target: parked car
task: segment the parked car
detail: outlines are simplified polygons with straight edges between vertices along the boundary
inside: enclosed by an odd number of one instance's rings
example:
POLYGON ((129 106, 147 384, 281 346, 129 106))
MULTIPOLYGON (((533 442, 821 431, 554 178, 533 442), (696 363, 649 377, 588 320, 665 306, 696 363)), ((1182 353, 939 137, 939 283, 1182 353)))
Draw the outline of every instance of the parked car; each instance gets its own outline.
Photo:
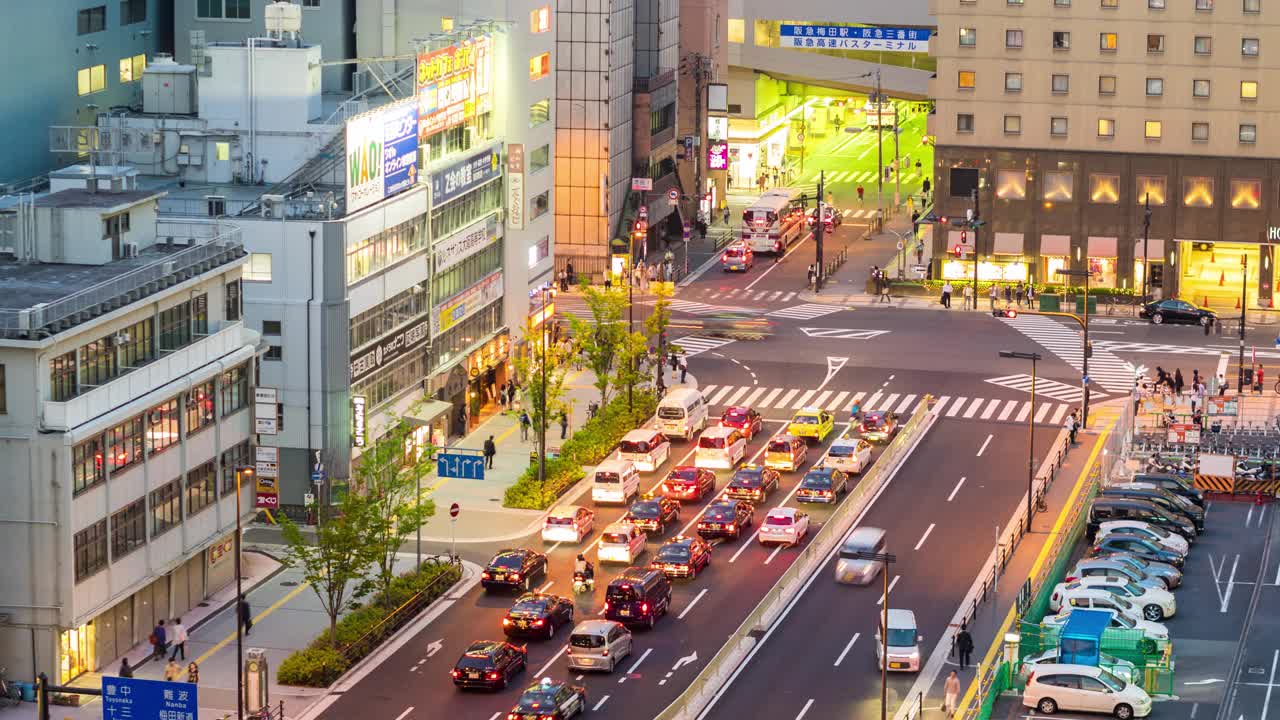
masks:
MULTIPOLYGON (((1170 638, 1167 627, 1161 623, 1132 618, 1112 610, 1099 610, 1109 614, 1109 627, 1140 631, 1144 634, 1143 651, 1155 651, 1157 641, 1166 641, 1170 638)), ((1057 614, 1047 616, 1041 620, 1041 625, 1063 627, 1074 608, 1065 608, 1057 614)))
POLYGON ((1151 697, 1137 684, 1126 682, 1103 668, 1086 665, 1045 664, 1038 666, 1028 680, 1023 693, 1023 705, 1046 715, 1052 714, 1061 709, 1112 714, 1119 720, 1128 720, 1145 717, 1151 713, 1151 697))
POLYGON ((1128 552, 1144 559, 1171 564, 1175 567, 1181 568, 1185 561, 1185 555, 1168 550, 1157 544, 1137 537, 1118 535, 1096 538, 1089 554, 1094 555, 1109 552, 1128 552))
POLYGON ((1127 552, 1111 552, 1109 553, 1099 553, 1093 556, 1089 561, 1111 561, 1119 563, 1143 574, 1148 577, 1160 578, 1166 582, 1168 589, 1173 589, 1181 585, 1183 577, 1182 571, 1170 564, 1157 561, 1148 560, 1127 552))
POLYGON ((1170 532, 1158 526, 1140 521, 1126 520, 1118 520, 1100 523, 1096 536, 1100 538, 1115 535, 1121 535, 1139 537, 1156 543, 1172 551, 1185 555, 1189 553, 1190 547, 1189 542, 1179 534, 1170 532))
POLYGON ((1176 475, 1167 473, 1138 473, 1133 476, 1133 483, 1152 484, 1163 488, 1170 493, 1181 496, 1203 508, 1206 504, 1203 491, 1191 485, 1189 481, 1176 475))
POLYGON ((1217 315, 1210 309, 1198 306, 1181 299, 1166 299, 1152 302, 1143 306, 1139 312, 1139 317, 1149 319, 1153 324, 1176 323, 1185 323, 1205 325, 1210 325, 1217 321, 1217 315))
POLYGON ((1170 590, 1172 579, 1163 577, 1150 576, 1141 570, 1118 560, 1095 558, 1085 558, 1078 561, 1073 569, 1067 572, 1064 578, 1064 582, 1072 582, 1082 578, 1091 578, 1098 577, 1115 578, 1147 587, 1170 590))
MULTIPOLYGON (((1099 666, 1107 670, 1126 682, 1132 682, 1142 677, 1133 662, 1104 653, 1099 653, 1099 666)), ((1061 663, 1061 649, 1056 646, 1040 653, 1023 658, 1020 673, 1025 679, 1038 670, 1037 666, 1061 663)))
POLYGON ((1141 612, 1141 617, 1146 620, 1159 621, 1176 614, 1176 600, 1170 591, 1160 588, 1145 587, 1123 578, 1101 577, 1091 577, 1058 584, 1051 595, 1049 607, 1051 611, 1057 612, 1083 589, 1106 592, 1132 605, 1141 612))

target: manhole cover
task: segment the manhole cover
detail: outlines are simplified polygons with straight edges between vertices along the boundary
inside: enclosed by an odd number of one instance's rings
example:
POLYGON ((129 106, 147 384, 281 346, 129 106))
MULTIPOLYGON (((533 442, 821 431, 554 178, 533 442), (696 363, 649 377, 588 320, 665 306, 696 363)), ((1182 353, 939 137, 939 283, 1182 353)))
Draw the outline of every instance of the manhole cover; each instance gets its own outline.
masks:
POLYGON ((293 587, 298 585, 298 582, 294 581, 284 581, 279 584, 285 587, 293 587))

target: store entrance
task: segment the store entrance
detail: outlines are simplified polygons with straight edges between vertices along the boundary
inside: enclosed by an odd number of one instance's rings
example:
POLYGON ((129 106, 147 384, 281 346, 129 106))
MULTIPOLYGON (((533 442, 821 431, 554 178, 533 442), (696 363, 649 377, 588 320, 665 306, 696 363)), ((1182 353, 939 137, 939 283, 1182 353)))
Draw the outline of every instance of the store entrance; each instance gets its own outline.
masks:
POLYGON ((1243 296, 1246 307, 1257 307, 1259 283, 1262 261, 1259 245, 1250 243, 1216 243, 1183 241, 1178 243, 1177 271, 1179 275, 1179 296, 1184 300, 1221 311, 1239 308, 1243 296))

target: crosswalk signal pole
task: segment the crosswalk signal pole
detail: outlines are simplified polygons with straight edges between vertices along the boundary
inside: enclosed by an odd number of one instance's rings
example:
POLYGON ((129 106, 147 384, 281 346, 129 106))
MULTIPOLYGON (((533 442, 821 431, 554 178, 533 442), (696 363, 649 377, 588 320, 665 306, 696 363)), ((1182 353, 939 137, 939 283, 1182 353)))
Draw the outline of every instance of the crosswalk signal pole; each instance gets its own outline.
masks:
POLYGON ((817 213, 814 230, 816 253, 815 293, 820 292, 824 281, 823 262, 823 244, 825 220, 824 215, 824 171, 820 171, 818 182, 816 203, 817 213))

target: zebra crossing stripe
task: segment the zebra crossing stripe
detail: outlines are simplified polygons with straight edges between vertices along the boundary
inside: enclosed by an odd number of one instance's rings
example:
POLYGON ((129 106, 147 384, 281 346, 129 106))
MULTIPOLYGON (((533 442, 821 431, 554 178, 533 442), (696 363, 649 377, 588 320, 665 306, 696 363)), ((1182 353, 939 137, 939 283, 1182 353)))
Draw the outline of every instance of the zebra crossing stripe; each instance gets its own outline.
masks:
POLYGON ((938 415, 940 415, 950 399, 950 396, 943 395, 939 397, 935 404, 935 410, 938 415))
POLYGON ((1049 410, 1051 409, 1051 404, 1046 403, 1040 406, 1037 410, 1034 421, 1037 423, 1042 423, 1049 410))
POLYGON ((827 390, 821 393, 812 403, 813 406, 820 407, 824 407, 824 404, 833 393, 833 391, 827 390))
POLYGON ((856 392, 844 409, 845 412, 851 412, 854 405, 856 404, 860 404, 866 394, 865 392, 856 392))
POLYGON ((845 398, 849 395, 849 391, 843 391, 838 394, 835 397, 832 401, 825 406, 825 409, 830 410, 839 410, 845 398))
MULTIPOLYGON (((798 389, 790 389, 785 395, 774 407, 785 408, 793 397, 800 392, 798 389)), ((794 407, 800 407, 798 405, 794 407)))
POLYGON ((966 411, 963 416, 965 419, 969 419, 973 417, 984 401, 982 398, 974 398, 969 407, 966 411))
POLYGON ((968 399, 967 397, 959 397, 952 405, 947 414, 947 417, 954 417, 961 412, 965 403, 968 399))
POLYGON ((708 401, 711 404, 716 405, 721 404, 721 399, 729 393, 733 388, 733 386, 724 386, 717 392, 716 396, 708 401))
POLYGON ((1025 422, 1030 413, 1031 405, 1029 402, 1022 406, 1016 418, 1016 422, 1020 423, 1025 422))
POLYGON ((808 406, 808 400, 818 391, 812 390, 808 390, 792 405, 792 409, 799 409, 808 406))
POLYGON ((1001 401, 997 399, 992 399, 989 403, 980 417, 984 420, 990 419, 992 415, 999 406, 1001 401))
POLYGON ((1017 400, 1009 400, 998 417, 998 421, 1005 421, 1017 405, 1017 400))
POLYGON ((763 400, 761 404, 766 407, 771 406, 773 401, 775 397, 780 394, 784 390, 781 388, 774 388, 763 400))
POLYGON ((880 409, 887 412, 891 412, 895 406, 900 397, 900 393, 893 393, 888 396, 883 403, 880 409))
POLYGON ((1061 405, 1056 410, 1050 422, 1053 425, 1061 424, 1064 414, 1065 416, 1068 405, 1061 405))
POLYGON ((728 401, 724 404, 729 405, 738 405, 739 399, 746 395, 752 388, 748 386, 744 386, 730 397, 728 401))
POLYGON ((758 397, 768 389, 761 387, 762 388, 757 388, 749 395, 744 399, 742 404, 748 406, 748 407, 753 406, 758 397))
POLYGON ((900 414, 905 414, 911 408, 912 408, 918 396, 915 394, 907 394, 894 412, 900 414))

